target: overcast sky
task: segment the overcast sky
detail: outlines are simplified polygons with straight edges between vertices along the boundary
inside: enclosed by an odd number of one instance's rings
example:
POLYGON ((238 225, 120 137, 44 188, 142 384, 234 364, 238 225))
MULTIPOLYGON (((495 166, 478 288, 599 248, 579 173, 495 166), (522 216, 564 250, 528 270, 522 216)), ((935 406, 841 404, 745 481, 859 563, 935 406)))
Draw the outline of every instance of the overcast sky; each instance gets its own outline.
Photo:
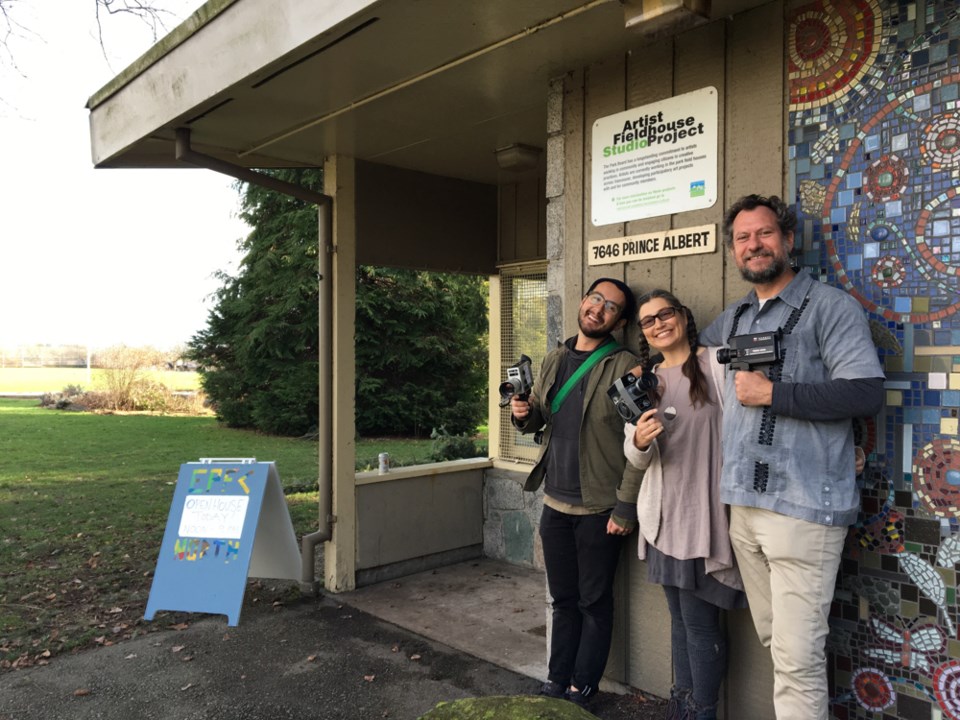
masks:
MULTIPOLYGON (((164 350, 180 344, 205 327, 210 304, 208 297, 219 285, 211 276, 218 269, 234 273, 240 256, 235 243, 250 230, 238 219, 239 197, 231 178, 208 170, 93 170, 91 159, 86 99, 154 43, 149 29, 136 18, 106 18, 104 31, 110 65, 97 40, 93 2, 33 0, 14 5, 15 19, 30 29, 9 41, 16 69, 7 58, 0 60, 0 136, 2 144, 0 179, 0 347, 28 343, 78 343, 100 348, 115 344, 151 345, 164 350)), ((155 0, 156 4, 172 9, 181 20, 201 4, 200 0, 155 0)))

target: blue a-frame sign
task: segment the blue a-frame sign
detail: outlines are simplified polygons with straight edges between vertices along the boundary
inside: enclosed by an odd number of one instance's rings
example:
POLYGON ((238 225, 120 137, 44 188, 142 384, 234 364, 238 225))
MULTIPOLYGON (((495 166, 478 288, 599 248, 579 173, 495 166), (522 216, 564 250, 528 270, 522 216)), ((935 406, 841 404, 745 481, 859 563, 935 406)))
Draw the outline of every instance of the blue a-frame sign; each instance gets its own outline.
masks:
POLYGON ((210 459, 181 465, 144 618, 151 621, 159 609, 225 614, 231 627, 238 624, 248 576, 255 577, 298 580, 300 568, 300 553, 274 463, 244 459, 210 459))

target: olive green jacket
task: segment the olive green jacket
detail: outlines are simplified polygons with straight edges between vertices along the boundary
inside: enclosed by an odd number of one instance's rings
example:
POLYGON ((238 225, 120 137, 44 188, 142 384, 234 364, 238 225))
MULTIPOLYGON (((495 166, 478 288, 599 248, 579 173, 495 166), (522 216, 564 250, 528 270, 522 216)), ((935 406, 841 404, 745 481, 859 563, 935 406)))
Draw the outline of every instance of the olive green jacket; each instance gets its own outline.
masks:
MULTIPOLYGON (((636 501, 643 473, 625 461, 623 450, 623 432, 624 422, 607 393, 612 384, 640 362, 637 357, 624 348, 602 358, 588 373, 581 418, 579 452, 581 495, 585 509, 594 512, 612 510, 622 526, 633 527, 636 523, 636 501)), ((513 423, 522 434, 543 430, 538 459, 524 485, 524 490, 535 491, 542 485, 546 471, 546 453, 549 447, 552 429, 550 404, 543 402, 556 380, 562 358, 573 348, 576 339, 572 338, 546 356, 535 380, 530 400, 530 414, 522 421, 513 418, 513 423)))

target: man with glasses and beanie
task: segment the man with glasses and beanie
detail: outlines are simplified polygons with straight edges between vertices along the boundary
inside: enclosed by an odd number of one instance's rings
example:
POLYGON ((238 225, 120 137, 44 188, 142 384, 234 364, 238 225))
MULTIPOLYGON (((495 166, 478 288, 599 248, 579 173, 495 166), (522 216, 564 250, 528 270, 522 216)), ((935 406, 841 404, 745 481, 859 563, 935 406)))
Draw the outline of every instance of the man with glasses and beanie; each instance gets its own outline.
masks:
POLYGON ((852 418, 875 416, 884 404, 883 374, 862 307, 850 295, 790 266, 797 217, 780 198, 751 195, 739 199, 725 214, 723 227, 727 248, 745 280, 753 285, 751 292, 728 307, 700 336, 701 343, 708 346, 729 346, 730 355, 763 358, 763 363, 737 362, 726 372, 722 434, 723 458, 720 499, 730 506, 730 535, 759 639, 771 649, 774 671, 774 707, 777 720, 827 720, 829 703, 825 651, 830 607, 848 526, 856 521, 859 509, 852 418))
POLYGON ((584 707, 595 694, 609 655, 613 624, 613 583, 624 537, 636 527, 636 501, 642 473, 626 463, 622 448, 624 422, 606 393, 610 386, 638 364, 636 356, 618 344, 610 334, 635 318, 636 308, 633 292, 621 281, 603 277, 593 282, 579 305, 578 333, 546 356, 528 400, 511 399, 512 422, 523 433, 541 433, 539 457, 523 488, 532 492, 544 484, 544 504, 539 530, 553 612, 548 677, 540 691, 543 695, 566 699, 584 707))

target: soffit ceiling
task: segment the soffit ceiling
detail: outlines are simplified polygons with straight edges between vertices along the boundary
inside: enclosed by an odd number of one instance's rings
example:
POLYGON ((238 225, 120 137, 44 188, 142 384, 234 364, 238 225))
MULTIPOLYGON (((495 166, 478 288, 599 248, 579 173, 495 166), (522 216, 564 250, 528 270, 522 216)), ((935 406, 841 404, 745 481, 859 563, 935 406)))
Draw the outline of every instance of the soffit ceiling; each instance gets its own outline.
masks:
MULTIPOLYGON (((89 101, 93 159, 97 167, 177 167, 173 142, 177 128, 190 128, 193 149, 244 167, 320 165, 327 154, 343 154, 388 165, 487 183, 502 181, 493 150, 516 142, 545 148, 548 82, 562 74, 641 46, 644 41, 635 31, 625 30, 623 7, 615 0, 403 0, 316 2, 297 0, 221 0, 219 14, 194 27, 174 46, 122 74, 89 101)), ((715 18, 763 3, 731 0, 713 3, 715 18)))

